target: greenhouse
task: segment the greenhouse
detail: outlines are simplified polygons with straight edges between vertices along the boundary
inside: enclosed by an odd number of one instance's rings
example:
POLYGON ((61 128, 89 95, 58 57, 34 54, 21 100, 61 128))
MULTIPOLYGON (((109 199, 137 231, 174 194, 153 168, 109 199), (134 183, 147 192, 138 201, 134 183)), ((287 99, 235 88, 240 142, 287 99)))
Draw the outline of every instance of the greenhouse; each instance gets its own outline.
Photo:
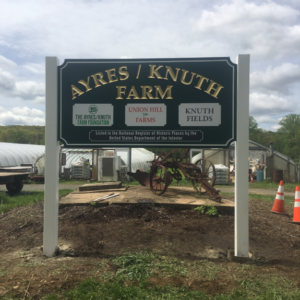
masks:
POLYGON ((18 144, 14 143, 8 143, 0 142, 0 167, 10 167, 19 166, 23 164, 34 164, 39 157, 45 153, 45 145, 18 144))
MULTIPOLYGON (((97 156, 116 155, 121 157, 121 165, 126 166, 128 170, 129 159, 131 159, 131 171, 134 172, 138 169, 145 171, 149 171, 150 167, 150 163, 148 162, 154 160, 154 153, 143 148, 131 148, 131 157, 128 155, 129 148, 124 148, 108 149, 104 148, 92 149, 73 149, 61 148, 60 163, 60 173, 64 173, 64 169, 70 169, 73 164, 81 160, 88 160, 91 166, 97 161, 97 156), (96 153, 96 158, 94 155, 94 162, 93 159, 93 153, 96 153)), ((44 175, 45 171, 45 145, 33 145, 9 143, 0 143, 0 167, 6 167, 19 166, 22 164, 33 164, 37 175, 44 175)), ((94 169, 97 166, 93 166, 94 169)), ((95 174, 97 173, 95 169, 95 174)))

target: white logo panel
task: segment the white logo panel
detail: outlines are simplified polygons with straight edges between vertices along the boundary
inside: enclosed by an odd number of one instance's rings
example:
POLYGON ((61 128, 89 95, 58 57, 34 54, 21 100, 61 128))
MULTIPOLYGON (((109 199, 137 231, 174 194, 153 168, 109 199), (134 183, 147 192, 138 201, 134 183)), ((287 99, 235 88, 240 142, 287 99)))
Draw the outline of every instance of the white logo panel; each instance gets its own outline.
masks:
POLYGON ((77 104, 73 105, 73 125, 76 126, 112 126, 113 124, 113 105, 109 104, 77 104))
POLYGON ((179 124, 182 126, 219 126, 221 123, 221 105, 217 103, 183 103, 179 105, 179 124))
POLYGON ((134 126, 138 127, 145 126, 164 126, 166 123, 166 104, 142 104, 136 103, 138 104, 127 104, 125 107, 125 124, 128 126, 134 126))

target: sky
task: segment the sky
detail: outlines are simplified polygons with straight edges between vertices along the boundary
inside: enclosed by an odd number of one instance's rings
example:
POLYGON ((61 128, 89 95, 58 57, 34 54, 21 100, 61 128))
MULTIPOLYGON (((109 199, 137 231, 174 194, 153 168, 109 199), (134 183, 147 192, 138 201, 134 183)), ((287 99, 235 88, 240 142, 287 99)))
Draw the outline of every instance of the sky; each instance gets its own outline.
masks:
POLYGON ((300 0, 265 1, 235 0, 230 1, 214 0, 64 0, 57 1, 31 0, 16 1, 0 0, 0 125, 45 125, 45 56, 56 56, 62 65, 65 59, 78 58, 82 59, 135 58, 227 57, 236 62, 237 54, 250 54, 250 115, 254 117, 261 129, 275 131, 281 126, 277 123, 288 114, 300 114, 300 0))

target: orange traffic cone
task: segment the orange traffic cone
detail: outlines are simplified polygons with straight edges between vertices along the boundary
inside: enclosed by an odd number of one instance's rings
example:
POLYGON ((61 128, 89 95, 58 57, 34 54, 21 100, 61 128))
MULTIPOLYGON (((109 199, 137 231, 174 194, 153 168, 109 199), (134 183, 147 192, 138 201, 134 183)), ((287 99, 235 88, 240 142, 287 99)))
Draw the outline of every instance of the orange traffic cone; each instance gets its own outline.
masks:
POLYGON ((271 211, 274 213, 283 214, 285 214, 284 199, 284 188, 283 181, 280 181, 280 185, 279 185, 275 200, 274 204, 271 211))
POLYGON ((292 223, 296 224, 300 224, 300 190, 299 186, 296 186, 295 194, 294 211, 293 221, 292 223))

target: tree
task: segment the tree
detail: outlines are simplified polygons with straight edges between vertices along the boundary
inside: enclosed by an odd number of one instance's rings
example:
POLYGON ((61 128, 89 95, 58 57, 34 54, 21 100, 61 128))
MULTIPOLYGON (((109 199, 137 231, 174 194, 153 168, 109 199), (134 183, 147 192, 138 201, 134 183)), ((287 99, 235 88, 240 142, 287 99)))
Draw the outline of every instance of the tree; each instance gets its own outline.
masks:
POLYGON ((258 124, 254 118, 255 117, 250 116, 249 119, 249 139, 256 142, 260 143, 262 132, 262 131, 259 127, 258 129, 258 124))
POLYGON ((43 145, 45 140, 45 127, 43 126, 26 126, 14 125, 12 126, 0 126, 0 142, 14 143, 31 144, 38 144, 43 145))
POLYGON ((278 134, 281 138, 281 142, 284 146, 283 150, 282 152, 293 159, 297 159, 298 160, 300 153, 300 115, 294 114, 290 114, 282 118, 282 119, 279 123, 279 125, 283 126, 277 131, 278 134))
POLYGON ((258 128, 258 124, 254 118, 255 117, 251 116, 249 118, 249 130, 251 130, 249 131, 254 130, 258 128))

